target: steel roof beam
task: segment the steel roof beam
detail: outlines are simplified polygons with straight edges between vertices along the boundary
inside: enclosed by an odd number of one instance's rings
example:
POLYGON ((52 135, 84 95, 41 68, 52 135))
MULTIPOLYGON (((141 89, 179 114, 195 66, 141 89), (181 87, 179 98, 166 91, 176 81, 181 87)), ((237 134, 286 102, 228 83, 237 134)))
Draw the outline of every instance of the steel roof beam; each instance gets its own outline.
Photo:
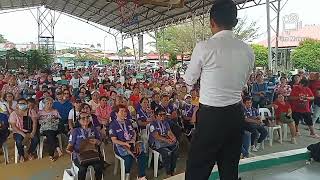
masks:
POLYGON ((80 0, 76 6, 75 4, 75 8, 72 10, 70 14, 73 14, 75 10, 76 10, 83 1, 84 0, 80 0))
POLYGON ((86 13, 89 9, 90 7, 94 6, 94 3, 95 5, 97 1, 98 1, 100 0, 96 0, 92 2, 85 10, 86 11, 84 11, 79 15, 81 16, 86 13))

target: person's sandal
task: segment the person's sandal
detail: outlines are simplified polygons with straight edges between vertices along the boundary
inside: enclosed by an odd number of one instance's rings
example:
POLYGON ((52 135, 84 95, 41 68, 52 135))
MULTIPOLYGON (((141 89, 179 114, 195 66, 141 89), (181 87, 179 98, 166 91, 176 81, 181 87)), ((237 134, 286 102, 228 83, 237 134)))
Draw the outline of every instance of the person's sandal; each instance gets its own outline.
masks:
POLYGON ((63 156, 64 155, 60 148, 57 148, 58 156, 59 158, 63 156))
POLYGON ((57 159, 55 157, 51 156, 50 155, 49 159, 51 162, 55 162, 57 159))
POLYGON ((20 162, 21 163, 25 162, 25 158, 24 157, 20 157, 19 163, 20 162))

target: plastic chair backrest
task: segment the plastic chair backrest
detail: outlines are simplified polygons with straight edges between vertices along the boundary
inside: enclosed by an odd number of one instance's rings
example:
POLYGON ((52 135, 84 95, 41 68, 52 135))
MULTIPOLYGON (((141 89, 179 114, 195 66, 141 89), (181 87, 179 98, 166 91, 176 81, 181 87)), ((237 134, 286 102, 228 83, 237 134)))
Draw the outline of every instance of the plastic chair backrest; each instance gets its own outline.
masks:
POLYGON ((259 113, 262 120, 265 120, 266 119, 265 115, 266 113, 268 117, 272 117, 272 115, 269 109, 267 108, 259 108, 259 113))
POLYGON ((151 123, 147 124, 146 129, 147 136, 149 139, 150 131, 150 124, 151 123))

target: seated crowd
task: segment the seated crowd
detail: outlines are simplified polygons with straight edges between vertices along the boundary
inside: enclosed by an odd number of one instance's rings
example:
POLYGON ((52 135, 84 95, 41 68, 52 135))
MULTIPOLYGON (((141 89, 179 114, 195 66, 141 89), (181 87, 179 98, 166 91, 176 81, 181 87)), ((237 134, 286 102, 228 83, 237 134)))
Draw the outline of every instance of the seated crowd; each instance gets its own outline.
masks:
MULTIPOLYGON (((64 151, 60 145, 57 135, 63 135, 69 139, 66 152, 72 154, 72 163, 79 168, 78 175, 80 179, 85 179, 88 166, 94 167, 96 179, 101 179, 105 164, 101 149, 107 143, 112 143, 115 154, 124 160, 126 177, 128 180, 134 160, 137 160, 138 168, 138 179, 146 179, 146 161, 149 148, 160 153, 162 160, 162 164, 168 176, 174 175, 178 157, 179 143, 183 134, 191 141, 196 125, 199 102, 198 88, 193 88, 188 94, 188 89, 182 78, 174 79, 161 69, 153 73, 147 72, 144 80, 140 81, 125 74, 135 74, 134 70, 128 69, 125 73, 123 82, 115 67, 113 70, 81 69, 72 72, 65 70, 58 81, 54 80, 51 71, 42 71, 31 74, 20 72, 16 74, 6 72, 0 75, 1 102, 0 107, 0 146, 6 143, 8 136, 12 131, 20 162, 36 158, 38 145, 41 139, 46 138, 50 161, 55 161, 62 156, 64 151), (90 76, 86 80, 84 73, 90 71, 90 76), (29 143, 29 148, 26 155, 24 148, 29 143)), ((288 83, 288 76, 282 75, 274 76, 258 71, 252 74, 243 92, 243 105, 245 120, 243 128, 243 138, 242 157, 249 157, 251 151, 258 151, 268 135, 267 127, 285 124, 290 128, 292 143, 297 144, 296 137, 300 135, 298 125, 302 121, 308 126, 311 138, 319 138, 315 131, 314 123, 319 120, 320 112, 320 84, 319 73, 312 74, 301 73, 292 77, 292 82, 288 83), (263 120, 258 108, 269 108, 274 115, 263 120)))

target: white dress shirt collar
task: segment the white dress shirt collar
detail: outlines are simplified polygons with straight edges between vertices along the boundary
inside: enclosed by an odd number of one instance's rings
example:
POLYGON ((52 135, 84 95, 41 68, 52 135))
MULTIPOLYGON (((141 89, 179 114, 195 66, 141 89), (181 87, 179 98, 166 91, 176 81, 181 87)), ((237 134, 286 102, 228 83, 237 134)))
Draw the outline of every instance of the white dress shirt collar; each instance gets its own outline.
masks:
POLYGON ((234 38, 235 36, 233 32, 234 31, 228 30, 223 30, 221 31, 220 31, 215 34, 211 37, 211 39, 216 38, 225 37, 229 37, 234 38))

